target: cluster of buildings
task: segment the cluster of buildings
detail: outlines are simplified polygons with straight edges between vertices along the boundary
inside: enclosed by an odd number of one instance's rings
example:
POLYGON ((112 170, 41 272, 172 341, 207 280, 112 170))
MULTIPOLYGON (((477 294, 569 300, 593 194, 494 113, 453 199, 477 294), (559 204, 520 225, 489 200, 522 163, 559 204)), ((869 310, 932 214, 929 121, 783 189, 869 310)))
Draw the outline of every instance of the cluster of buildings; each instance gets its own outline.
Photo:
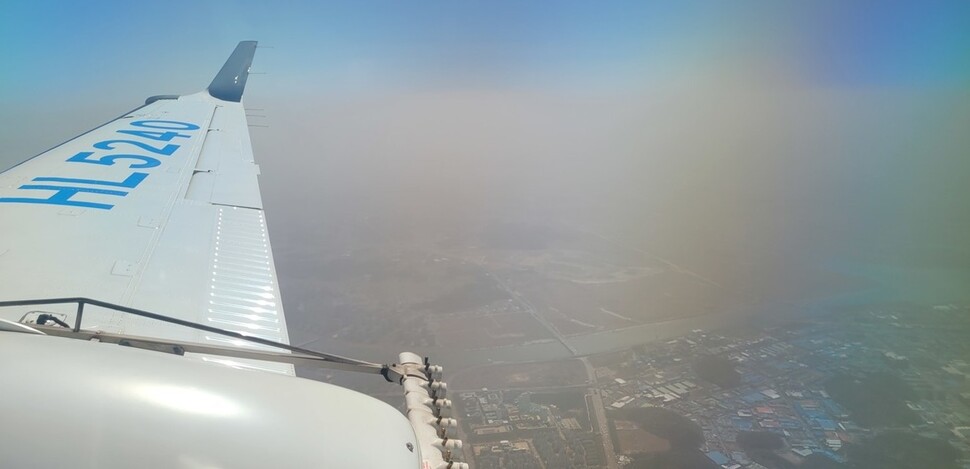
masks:
MULTIPOLYGON (((824 458, 835 464, 847 462, 850 445, 861 444, 889 429, 946 442, 961 454, 960 466, 970 469, 970 340, 970 309, 948 307, 861 311, 841 316, 821 317, 783 326, 715 333, 697 330, 686 336, 592 359, 596 382, 591 388, 535 394, 521 391, 487 390, 459 393, 459 417, 476 467, 516 468, 520 467, 571 468, 606 467, 608 459, 627 464, 644 452, 668 450, 662 440, 627 419, 632 408, 662 407, 690 419, 704 432, 701 450, 712 465, 726 469, 754 469, 798 466, 810 459, 824 458), (858 409, 831 385, 835 376, 857 382, 874 373, 883 373, 904 384, 907 393, 899 402, 910 419, 905 423, 866 423, 858 409), (610 425, 612 445, 604 445, 591 403, 594 396, 602 399, 610 425), (698 356, 720 356, 728 368, 714 378, 696 366, 698 356), (752 449, 750 434, 766 435, 779 442, 777 447, 752 449), (568 405, 547 397, 558 392, 576 396, 568 405), (731 385, 712 384, 733 375, 731 385), (606 458, 605 448, 613 447, 616 457, 606 458), (645 443, 643 436, 655 439, 645 443)), ((857 387, 863 401, 869 397, 864 386, 857 387)))
MULTIPOLYGON (((785 445, 772 453, 795 466, 814 453, 840 463, 846 460, 845 446, 872 437, 874 431, 852 420, 851 413, 826 392, 826 383, 837 374, 857 376, 885 370, 901 377, 917 394, 905 403, 921 420, 906 429, 922 436, 946 440, 968 457, 966 467, 970 467, 970 364, 960 357, 970 357, 970 323, 960 308, 934 309, 930 312, 859 313, 863 318, 828 319, 798 326, 740 333, 735 336, 698 332, 665 343, 640 346, 617 363, 595 369, 611 419, 623 419, 623 411, 632 407, 664 407, 687 417, 702 427, 705 439, 703 450, 712 462, 724 468, 752 468, 762 466, 750 458, 736 439, 741 432, 769 432, 781 436, 785 445), (726 388, 705 381, 691 364, 700 355, 717 355, 729 358, 740 377, 738 384, 726 388), (933 322, 927 315, 961 315, 962 329, 957 321, 933 322)), ((618 452, 626 452, 621 443, 618 452)))
POLYGON ((604 390, 614 409, 655 406, 669 409, 687 417, 701 426, 705 439, 705 451, 712 462, 725 467, 755 467, 736 440, 739 432, 767 431, 782 435, 788 443, 792 459, 798 460, 818 451, 838 461, 843 459, 839 452, 844 441, 850 441, 864 431, 846 422, 847 413, 825 393, 820 384, 824 374, 807 370, 807 366, 797 360, 805 352, 767 334, 738 340, 697 331, 689 336, 634 352, 625 366, 597 368, 597 374, 613 378, 604 390), (702 354, 724 354, 735 364, 740 375, 740 384, 729 389, 705 382, 692 367, 690 358, 702 354))
POLYGON ((571 468, 580 469, 605 466, 605 456, 602 439, 589 430, 589 417, 586 409, 564 409, 552 404, 544 404, 532 401, 534 394, 528 392, 493 390, 485 390, 459 393, 458 405, 465 441, 471 444, 471 456, 476 467, 501 468, 571 468))

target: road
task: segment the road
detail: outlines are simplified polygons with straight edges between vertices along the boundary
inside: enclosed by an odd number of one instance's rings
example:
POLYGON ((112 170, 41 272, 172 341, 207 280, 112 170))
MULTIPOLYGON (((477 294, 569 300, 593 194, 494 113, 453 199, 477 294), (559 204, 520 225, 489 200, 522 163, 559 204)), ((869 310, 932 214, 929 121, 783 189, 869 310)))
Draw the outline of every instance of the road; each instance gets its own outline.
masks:
MULTIPOLYGON (((594 368, 586 357, 580 358, 586 368, 592 388, 592 392, 587 397, 588 401, 592 401, 592 409, 595 414, 596 425, 599 430, 603 444, 608 469, 619 469, 613 444, 609 430, 609 424, 606 417, 605 410, 602 399, 600 395, 594 368)), ((594 416, 590 415, 592 427, 592 420, 594 416)))
POLYGON ((499 275, 489 272, 486 273, 509 295, 517 302, 541 325, 575 357, 579 354, 577 350, 567 342, 565 337, 561 335, 557 329, 538 313, 538 309, 521 295, 504 282, 499 275))

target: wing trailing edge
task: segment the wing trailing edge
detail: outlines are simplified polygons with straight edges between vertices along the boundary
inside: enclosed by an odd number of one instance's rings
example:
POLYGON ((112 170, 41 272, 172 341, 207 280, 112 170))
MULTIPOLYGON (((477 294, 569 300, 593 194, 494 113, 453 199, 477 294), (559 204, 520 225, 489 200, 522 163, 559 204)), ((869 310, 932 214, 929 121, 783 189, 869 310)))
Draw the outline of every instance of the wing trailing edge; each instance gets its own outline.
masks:
POLYGON ((242 97, 258 41, 241 41, 207 88, 208 93, 215 98, 226 101, 240 102, 242 97))

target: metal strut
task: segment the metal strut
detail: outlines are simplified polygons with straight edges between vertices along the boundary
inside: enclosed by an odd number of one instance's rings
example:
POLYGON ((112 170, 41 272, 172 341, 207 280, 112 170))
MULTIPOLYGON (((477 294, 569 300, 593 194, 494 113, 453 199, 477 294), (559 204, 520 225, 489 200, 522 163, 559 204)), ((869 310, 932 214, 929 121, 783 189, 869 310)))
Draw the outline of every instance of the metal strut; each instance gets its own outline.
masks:
POLYGON ((307 364, 343 370, 378 374, 383 372, 384 365, 311 350, 242 333, 219 328, 138 309, 82 297, 26 300, 0 301, 0 307, 31 306, 61 304, 78 304, 73 326, 69 328, 36 325, 32 326, 50 335, 89 340, 93 339, 133 346, 147 345, 143 348, 158 350, 167 346, 189 352, 298 364, 307 364), (289 354, 202 345, 195 343, 83 330, 81 328, 85 305, 90 305, 221 335, 240 340, 289 351, 289 354))

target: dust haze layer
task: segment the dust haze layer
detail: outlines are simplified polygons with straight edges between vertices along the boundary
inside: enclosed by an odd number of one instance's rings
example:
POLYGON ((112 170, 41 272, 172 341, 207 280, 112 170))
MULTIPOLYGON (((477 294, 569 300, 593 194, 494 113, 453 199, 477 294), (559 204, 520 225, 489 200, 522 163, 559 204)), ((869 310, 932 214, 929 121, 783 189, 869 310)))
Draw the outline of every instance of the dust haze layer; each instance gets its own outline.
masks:
MULTIPOLYGON (((967 200, 970 57, 967 52, 970 16, 964 2, 822 2, 681 3, 676 4, 562 2, 559 9, 518 2, 358 6, 295 2, 288 9, 242 1, 227 8, 171 2, 161 9, 149 4, 60 5, 40 2, 16 5, 0 20, 5 72, 0 78, 2 166, 10 165, 136 106, 149 94, 190 93, 204 87, 237 40, 257 39, 276 48, 259 50, 250 82, 244 100, 253 111, 251 132, 293 340, 338 352, 336 322, 342 314, 368 327, 413 309, 403 296, 418 293, 421 306, 466 287, 455 279, 485 276, 468 266, 424 272, 417 268, 462 248, 490 262, 547 267, 537 249, 505 249, 501 255, 481 248, 482 232, 511 225, 505 244, 539 246, 558 243, 560 268, 581 256, 570 242, 593 234, 621 246, 630 270, 643 273, 657 268, 643 253, 662 258, 724 291, 722 310, 749 303, 803 303, 880 283, 899 300, 947 301, 968 291, 970 216, 967 200), (84 22, 114 25, 109 28, 77 27, 84 22), (374 301, 366 311, 349 300, 374 301)), ((384 361, 407 344, 392 342, 369 359, 384 361)), ((600 319, 621 323, 627 311, 611 311, 600 319)), ((492 299, 487 288, 472 295, 492 299)))
MULTIPOLYGON (((960 252, 958 240, 968 233, 968 211, 959 201, 969 164, 959 156, 968 143, 962 124, 968 122, 970 107, 966 97, 893 90, 845 93, 834 90, 789 87, 761 90, 651 90, 629 95, 569 96, 514 90, 404 94, 364 100, 345 97, 291 103, 274 124, 290 128, 300 139, 257 138, 257 152, 262 155, 269 213, 278 229, 273 238, 300 237, 299 246, 326 245, 329 234, 351 229, 352 220, 370 216, 389 217, 387 237, 424 236, 493 218, 525 219, 571 224, 611 234, 641 248, 676 259, 724 283, 764 296, 778 288, 761 283, 818 263, 818 259, 870 255, 921 246, 960 252)), ((966 268, 966 259, 955 254, 950 261, 966 268)))

